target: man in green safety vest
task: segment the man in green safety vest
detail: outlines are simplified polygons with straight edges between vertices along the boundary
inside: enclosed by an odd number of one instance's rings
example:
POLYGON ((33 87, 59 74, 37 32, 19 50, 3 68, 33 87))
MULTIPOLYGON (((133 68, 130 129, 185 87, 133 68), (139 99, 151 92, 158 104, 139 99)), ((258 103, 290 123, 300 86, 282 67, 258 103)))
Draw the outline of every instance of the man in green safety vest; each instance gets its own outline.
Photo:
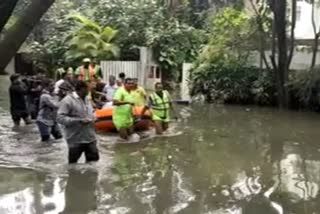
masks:
MULTIPOLYGON (((170 110, 171 110, 175 113, 173 106, 171 97, 168 91, 167 90, 163 90, 163 85, 159 82, 155 84, 155 92, 154 92, 149 96, 149 100, 148 104, 142 111, 141 115, 144 115, 145 111, 150 108, 152 112, 152 120, 154 121, 156 132, 156 134, 161 135, 169 128, 170 116, 170 110)), ((177 119, 176 116, 175 119, 177 119)))

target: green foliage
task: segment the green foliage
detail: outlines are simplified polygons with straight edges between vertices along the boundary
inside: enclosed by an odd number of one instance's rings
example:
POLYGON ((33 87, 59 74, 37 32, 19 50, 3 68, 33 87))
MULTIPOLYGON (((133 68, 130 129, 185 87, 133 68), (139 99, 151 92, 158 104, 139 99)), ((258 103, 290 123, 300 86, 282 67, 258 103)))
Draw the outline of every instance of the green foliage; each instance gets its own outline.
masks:
POLYGON ((205 94, 207 102, 240 103, 246 103, 269 104, 273 103, 274 93, 272 79, 270 74, 255 67, 249 64, 250 52, 255 49, 253 42, 255 37, 255 32, 256 26, 252 25, 251 19, 242 11, 231 7, 227 7, 212 15, 208 19, 209 34, 208 43, 202 50, 191 74, 191 81, 193 86, 192 91, 193 95, 200 94, 205 94))
POLYGON ((309 72, 303 71, 296 71, 291 73, 290 82, 288 85, 290 91, 292 103, 290 104, 295 108, 310 108, 315 110, 319 110, 320 104, 319 100, 320 80, 320 76, 319 67, 315 68, 309 72))
POLYGON ((265 73, 263 73, 258 69, 249 65, 244 61, 231 60, 227 61, 222 58, 212 63, 204 64, 200 64, 191 72, 192 88, 192 95, 205 94, 207 102, 240 103, 246 104, 248 103, 263 104, 271 104, 273 101, 273 89, 272 78, 265 73))
POLYGON ((200 60, 206 62, 214 61, 218 58, 235 58, 244 60, 248 57, 248 53, 252 46, 252 42, 251 38, 253 35, 253 31, 251 23, 249 18, 244 12, 231 7, 226 8, 221 10, 217 13, 210 16, 208 20, 209 34, 209 41, 203 50, 200 56, 200 60))
POLYGON ((98 23, 94 22, 79 14, 75 14, 70 16, 69 18, 77 23, 79 27, 74 30, 67 38, 67 42, 68 50, 65 54, 67 61, 75 61, 80 60, 86 57, 102 59, 107 59, 118 56, 119 52, 119 48, 114 44, 112 43, 117 33, 117 31, 110 27, 101 27, 98 23))
POLYGON ((172 78, 177 77, 181 68, 181 64, 185 61, 193 61, 196 57, 204 36, 203 32, 192 27, 184 22, 185 15, 183 10, 188 6, 183 3, 176 13, 177 17, 172 15, 162 2, 151 0, 146 1, 102 0, 100 8, 96 12, 95 17, 103 23, 111 26, 119 30, 117 41, 120 45, 122 51, 121 58, 130 59, 137 59, 134 50, 139 46, 147 46, 152 48, 156 59, 167 77, 172 78))
POLYGON ((117 38, 117 43, 120 44, 121 51, 121 59, 131 60, 135 60, 140 59, 136 50, 138 46, 146 46, 146 31, 151 27, 161 27, 162 23, 166 22, 165 12, 165 8, 160 4, 156 1, 152 0, 142 1, 135 0, 131 1, 123 0, 102 0, 99 2, 99 6, 94 15, 95 19, 99 21, 103 25, 108 25, 120 31, 117 38))
MULTIPOLYGON (((115 56, 120 50, 119 58, 122 60, 139 60, 139 55, 138 46, 147 46, 152 48, 156 59, 160 64, 165 76, 169 78, 177 78, 181 69, 181 64, 185 61, 193 61, 196 57, 206 35, 203 31, 195 29, 192 25, 195 17, 194 11, 192 11, 188 1, 179 2, 179 6, 171 10, 162 0, 148 0, 144 1, 136 0, 131 1, 123 0, 85 0, 81 1, 67 0, 56 0, 56 2, 31 35, 25 45, 27 51, 32 53, 32 61, 37 61, 37 64, 46 65, 47 69, 52 70, 59 63, 72 63, 85 56, 103 59, 109 59, 115 56), (83 17, 73 17, 73 20, 67 18, 70 14, 79 13, 83 17), (102 26, 110 26, 104 29, 102 26)), ((27 0, 23 0, 21 4, 27 4, 27 0)))
MULTIPOLYGON (((72 0, 56 0, 55 4, 53 5, 42 19, 38 25, 33 31, 23 46, 21 52, 27 52, 30 59, 29 60, 33 61, 37 66, 52 73, 55 69, 65 63, 64 53, 68 50, 64 42, 67 36, 72 28, 72 22, 67 20, 67 16, 74 7, 72 0)), ((18 15, 24 6, 27 4, 26 0, 22 1, 19 1, 19 7, 17 11, 18 15)))
POLYGON ((147 32, 147 39, 148 43, 147 45, 153 48, 155 57, 158 61, 163 72, 166 72, 167 77, 171 79, 177 79, 177 75, 178 75, 182 65, 185 62, 189 62, 193 61, 197 58, 200 47, 205 38, 205 33, 201 31, 187 25, 179 23, 177 20, 171 19, 165 23, 167 24, 159 28, 149 28, 147 32))

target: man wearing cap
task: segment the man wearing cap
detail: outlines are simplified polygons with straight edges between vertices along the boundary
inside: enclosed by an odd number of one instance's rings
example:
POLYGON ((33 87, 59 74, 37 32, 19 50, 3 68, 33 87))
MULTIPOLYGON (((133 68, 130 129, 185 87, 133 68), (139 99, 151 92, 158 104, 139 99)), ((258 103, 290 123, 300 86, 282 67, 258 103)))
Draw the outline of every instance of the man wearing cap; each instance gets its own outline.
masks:
POLYGON ((82 66, 78 67, 76 70, 75 75, 78 80, 87 81, 91 81, 95 80, 96 76, 95 74, 95 70, 92 68, 91 64, 91 60, 88 58, 84 58, 82 62, 82 66))
POLYGON ((73 77, 73 73, 72 68, 67 69, 69 70, 63 72, 63 73, 60 74, 61 78, 61 79, 56 82, 54 88, 55 86, 54 93, 54 94, 58 95, 60 86, 64 83, 66 82, 67 83, 71 84, 71 82, 73 77))

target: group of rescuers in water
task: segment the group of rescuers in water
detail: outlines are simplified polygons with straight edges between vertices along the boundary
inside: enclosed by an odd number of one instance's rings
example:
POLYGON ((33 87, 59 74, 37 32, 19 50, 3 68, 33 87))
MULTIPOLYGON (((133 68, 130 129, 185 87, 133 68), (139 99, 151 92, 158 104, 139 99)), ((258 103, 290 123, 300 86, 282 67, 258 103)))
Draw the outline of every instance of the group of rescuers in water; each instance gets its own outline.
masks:
POLYGON ((170 110, 174 111, 172 100, 168 91, 163 89, 163 85, 159 82, 155 84, 155 91, 148 96, 144 88, 138 85, 138 79, 126 78, 124 73, 119 73, 119 80, 113 76, 109 76, 109 84, 102 83, 101 68, 86 57, 78 68, 74 72, 71 68, 59 70, 61 79, 56 82, 40 74, 33 78, 24 77, 18 74, 14 74, 10 77, 11 83, 9 90, 12 118, 15 126, 19 126, 21 119, 27 124, 31 124, 29 106, 35 103, 28 103, 28 96, 36 91, 39 91, 39 98, 36 109, 37 116, 34 118, 38 127, 42 142, 49 142, 51 134, 56 139, 60 139, 64 137, 68 145, 68 155, 69 163, 77 163, 83 152, 87 162, 99 160, 99 154, 95 129, 94 124, 96 120, 94 113, 95 109, 103 108, 113 106, 112 120, 121 138, 127 141, 133 135, 140 136, 133 132, 134 122, 142 118, 134 118, 132 111, 134 106, 144 107, 141 114, 144 115, 147 110, 151 111, 152 118, 156 132, 159 136, 168 129, 170 118, 170 110))

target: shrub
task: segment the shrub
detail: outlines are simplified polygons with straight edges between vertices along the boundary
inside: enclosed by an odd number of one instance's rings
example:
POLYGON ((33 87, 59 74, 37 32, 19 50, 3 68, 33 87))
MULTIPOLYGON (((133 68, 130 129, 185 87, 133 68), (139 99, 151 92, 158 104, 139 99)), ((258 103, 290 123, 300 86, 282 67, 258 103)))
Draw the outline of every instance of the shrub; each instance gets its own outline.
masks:
POLYGON ((197 66, 191 71, 192 90, 192 95, 202 94, 205 95, 207 103, 208 102, 237 103, 246 104, 274 104, 274 92, 272 79, 268 73, 257 68, 248 65, 240 61, 231 61, 219 60, 214 63, 206 64, 201 64, 197 66))
POLYGON ((317 67, 310 71, 302 70, 304 71, 297 71, 291 72, 290 81, 289 85, 288 85, 290 93, 291 101, 291 106, 294 108, 305 108, 315 110, 319 110, 320 108, 319 101, 320 79, 320 70, 319 72, 320 67, 317 67))

